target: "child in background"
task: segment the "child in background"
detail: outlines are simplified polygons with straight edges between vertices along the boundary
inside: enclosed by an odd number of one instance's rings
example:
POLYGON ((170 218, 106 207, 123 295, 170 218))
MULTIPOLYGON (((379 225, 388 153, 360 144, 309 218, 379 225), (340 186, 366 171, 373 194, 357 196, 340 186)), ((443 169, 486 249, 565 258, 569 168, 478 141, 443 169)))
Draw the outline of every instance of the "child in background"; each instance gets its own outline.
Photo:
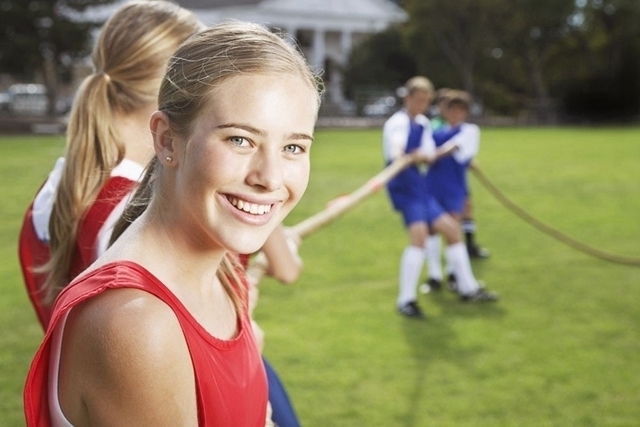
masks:
POLYGON ((106 250, 113 226, 142 175, 143 167, 153 157, 152 137, 149 131, 149 118, 157 106, 157 96, 163 71, 170 57, 180 44, 203 27, 194 14, 168 1, 132 1, 121 6, 103 26, 93 51, 92 60, 95 71, 85 79, 79 89, 70 115, 65 155, 57 161, 55 167, 29 207, 24 219, 19 240, 19 255, 27 292, 43 329, 47 328, 53 300, 66 285, 106 250))
MULTIPOLYGON (((460 224, 468 197, 467 170, 473 158, 478 152, 480 140, 480 131, 478 126, 465 121, 467 117, 470 105, 470 96, 465 92, 458 91, 451 93, 445 108, 445 113, 449 126, 433 133, 434 141, 437 147, 438 159, 433 162, 426 175, 427 192, 444 210, 460 224)), ((463 301, 481 302, 497 300, 497 295, 479 286, 476 280, 465 279, 463 283, 453 264, 452 260, 447 257, 450 272, 449 277, 449 287, 459 293, 463 301)), ((439 288, 439 283, 442 279, 440 240, 438 236, 431 235, 427 240, 426 249, 430 278, 428 283, 433 287, 439 288)))

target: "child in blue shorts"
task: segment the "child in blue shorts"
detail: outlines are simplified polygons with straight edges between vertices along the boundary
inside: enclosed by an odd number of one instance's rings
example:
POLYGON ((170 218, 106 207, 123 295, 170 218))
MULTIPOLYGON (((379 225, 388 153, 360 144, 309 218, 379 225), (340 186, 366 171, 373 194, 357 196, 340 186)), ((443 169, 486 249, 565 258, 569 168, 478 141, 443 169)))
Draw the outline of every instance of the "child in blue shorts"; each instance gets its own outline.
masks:
POLYGON ((417 287, 424 263, 425 255, 425 248, 430 227, 437 233, 442 234, 449 244, 447 253, 452 262, 454 270, 462 283, 463 299, 472 300, 481 292, 481 288, 471 272, 470 264, 466 248, 462 242, 459 224, 439 204, 435 198, 428 196, 426 176, 421 164, 429 164, 439 157, 449 155, 443 151, 436 151, 429 120, 424 114, 433 94, 433 86, 426 77, 418 76, 408 80, 404 87, 403 108, 390 117, 385 123, 383 129, 383 150, 385 161, 389 164, 398 157, 408 154, 414 156, 414 163, 387 184, 387 190, 394 208, 401 213, 409 239, 409 243, 402 253, 400 265, 399 284, 399 294, 396 302, 399 313, 408 317, 421 318, 425 315, 417 303, 417 287))
MULTIPOLYGON (((467 170, 479 148, 480 131, 477 125, 465 122, 468 114, 470 103, 470 98, 466 92, 458 91, 449 94, 450 97, 445 108, 449 126, 434 132, 433 138, 439 154, 437 160, 431 165, 425 179, 428 197, 435 199, 436 203, 457 222, 459 230, 469 195, 467 180, 467 170)), ((469 252, 465 260, 455 260, 450 257, 448 248, 447 253, 450 272, 450 287, 461 295, 462 299, 466 301, 492 301, 497 300, 497 296, 480 286, 474 277, 461 277, 452 263, 459 262, 468 263, 469 252)), ((430 278, 429 282, 431 286, 437 288, 442 278, 440 251, 440 239, 436 236, 432 236, 427 239, 426 248, 430 278)), ((467 249, 460 235, 460 243, 467 249)), ((448 241, 449 249, 452 241, 448 241)))

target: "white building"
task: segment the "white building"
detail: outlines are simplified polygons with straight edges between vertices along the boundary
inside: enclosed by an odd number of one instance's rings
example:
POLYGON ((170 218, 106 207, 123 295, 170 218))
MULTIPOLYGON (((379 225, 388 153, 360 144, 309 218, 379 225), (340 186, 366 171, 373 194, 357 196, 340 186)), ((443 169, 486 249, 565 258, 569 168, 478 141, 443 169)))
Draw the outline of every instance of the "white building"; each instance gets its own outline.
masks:
POLYGON ((258 23, 282 30, 296 39, 307 59, 314 68, 323 70, 323 79, 327 88, 324 104, 325 111, 331 106, 342 106, 344 101, 341 88, 342 80, 341 68, 346 64, 352 47, 368 35, 384 30, 392 23, 405 22, 408 18, 407 13, 391 0, 177 0, 180 5, 196 13, 205 24, 210 25, 226 19, 236 19, 258 23))
MULTIPOLYGON (((172 0, 192 11, 208 26, 227 19, 235 19, 263 24, 268 27, 280 29, 296 39, 303 53, 311 65, 317 70, 321 70, 326 89, 322 110, 328 115, 340 114, 345 103, 342 91, 342 67, 347 63, 352 47, 368 35, 385 30, 390 24, 408 21, 408 14, 392 0, 172 0)), ((97 20, 107 19, 119 5, 128 0, 123 0, 113 4, 91 8, 76 18, 97 20)))

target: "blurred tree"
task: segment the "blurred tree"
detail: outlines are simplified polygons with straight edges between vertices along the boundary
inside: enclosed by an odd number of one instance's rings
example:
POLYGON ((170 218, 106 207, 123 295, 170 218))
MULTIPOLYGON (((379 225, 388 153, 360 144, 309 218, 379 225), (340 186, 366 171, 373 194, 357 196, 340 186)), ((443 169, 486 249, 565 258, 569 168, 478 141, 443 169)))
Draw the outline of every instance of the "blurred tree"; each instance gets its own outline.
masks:
POLYGON ((411 17, 405 28, 410 48, 416 58, 420 73, 431 75, 435 64, 445 58, 449 66, 449 74, 457 75, 457 83, 450 79, 442 85, 459 87, 476 96, 476 70, 480 62, 484 60, 484 53, 487 47, 493 44, 496 38, 495 31, 505 20, 509 19, 509 0, 405 0, 402 4, 411 17))
POLYGON ((0 72, 7 73, 27 81, 41 81, 47 86, 50 110, 50 115, 54 112, 58 86, 62 78, 67 75, 74 60, 86 56, 90 51, 89 41, 91 30, 101 25, 103 22, 76 18, 89 7, 110 4, 117 0, 0 0, 0 72))
POLYGON ((549 62, 557 52, 562 50, 562 42, 568 33, 568 19, 575 10, 575 0, 517 0, 511 4, 510 17, 502 31, 507 41, 507 48, 514 49, 525 64, 530 84, 530 94, 536 98, 545 101, 549 96, 548 80, 544 73, 549 62))
POLYGON ((522 109, 532 113, 538 122, 552 121, 559 107, 566 117, 581 117, 587 119, 637 117, 640 111, 640 0, 404 0, 399 3, 410 15, 406 24, 375 36, 354 50, 347 71, 347 90, 362 84, 399 84, 411 74, 427 75, 437 87, 457 87, 469 91, 489 114, 517 115, 522 109))
POLYGON ((351 52, 350 57, 344 71, 343 89, 347 98, 358 102, 358 92, 373 89, 380 91, 393 91, 398 87, 403 85, 408 79, 416 74, 416 62, 413 55, 408 51, 398 27, 393 26, 384 31, 373 35, 354 47, 351 52))
POLYGON ((418 72, 431 76, 441 86, 457 86, 469 91, 490 111, 515 114, 519 108, 526 106, 528 111, 534 113, 538 121, 545 121, 555 116, 553 99, 562 98, 561 105, 580 114, 594 108, 613 115, 638 113, 640 77, 640 27, 636 24, 640 19, 640 0, 461 0, 453 2, 446 0, 404 0, 401 4, 409 12, 410 20, 404 28, 404 35, 417 62, 418 72), (448 70, 443 71, 443 59, 448 70))
POLYGON ((637 116, 640 112, 640 28, 637 24, 640 20, 640 3, 636 0, 578 0, 576 10, 570 21, 573 30, 563 51, 564 63, 559 60, 555 90, 561 98, 564 110, 571 117, 593 120, 614 120, 637 116))
POLYGON ((550 93, 550 88, 552 76, 549 70, 552 63, 562 57, 566 39, 570 33, 569 19, 575 11, 575 0, 516 0, 509 3, 508 18, 499 26, 494 28, 495 36, 501 40, 501 48, 508 52, 508 56, 513 60, 510 69, 523 73, 526 82, 523 93, 528 100, 528 109, 535 117, 538 122, 546 122, 553 121, 556 115, 554 102, 550 93))

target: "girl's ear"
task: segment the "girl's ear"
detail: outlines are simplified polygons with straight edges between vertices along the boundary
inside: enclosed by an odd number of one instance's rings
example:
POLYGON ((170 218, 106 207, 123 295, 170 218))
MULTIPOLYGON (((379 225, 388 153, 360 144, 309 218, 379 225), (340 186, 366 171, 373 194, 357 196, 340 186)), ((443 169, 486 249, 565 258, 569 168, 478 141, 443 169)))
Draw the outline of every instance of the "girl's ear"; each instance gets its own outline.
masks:
POLYGON ((154 149, 159 162, 166 166, 171 166, 177 163, 176 153, 177 155, 176 142, 169 125, 168 119, 165 113, 159 111, 155 111, 150 118, 150 129, 153 137, 154 145, 154 149))

